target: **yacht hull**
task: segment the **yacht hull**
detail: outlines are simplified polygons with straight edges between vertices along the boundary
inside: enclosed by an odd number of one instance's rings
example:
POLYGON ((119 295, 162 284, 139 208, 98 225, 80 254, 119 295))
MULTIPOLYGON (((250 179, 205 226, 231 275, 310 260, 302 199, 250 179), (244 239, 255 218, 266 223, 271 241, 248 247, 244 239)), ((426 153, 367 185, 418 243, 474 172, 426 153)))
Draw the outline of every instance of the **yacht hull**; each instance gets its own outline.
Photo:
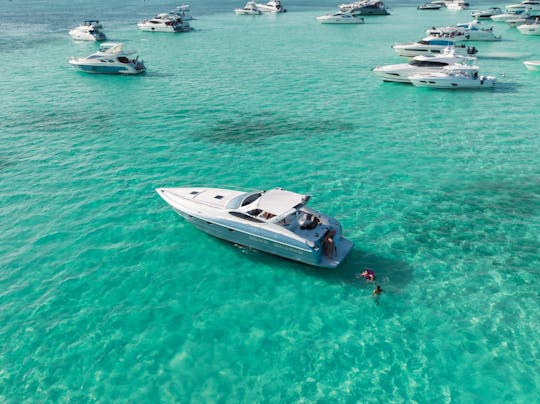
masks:
MULTIPOLYGON (((442 54, 448 46, 442 46, 428 45, 422 46, 415 44, 407 44, 403 45, 394 45, 393 48, 396 53, 400 56, 407 57, 412 57, 421 55, 442 54)), ((461 55, 467 55, 467 48, 463 46, 454 46, 455 53, 461 55)))
POLYGON ((540 71, 540 61, 525 61, 523 62, 527 69, 533 71, 540 71))
POLYGON ((236 9, 234 10, 237 15, 260 15, 261 13, 260 11, 250 10, 238 9, 236 9))
POLYGON ((521 34, 526 35, 536 35, 534 36, 540 35, 540 24, 525 24, 517 27, 517 28, 521 34))
POLYGON ((493 88, 495 85, 496 80, 490 77, 481 78, 473 80, 466 79, 462 79, 454 77, 450 78, 446 77, 413 76, 412 76, 411 75, 410 80, 413 85, 417 87, 426 87, 442 89, 470 89, 493 88))
POLYGON ((82 62, 78 62, 75 60, 70 60, 69 63, 76 67, 80 70, 88 73, 101 74, 115 74, 128 75, 139 74, 143 73, 146 69, 137 69, 132 66, 128 66, 124 65, 120 66, 114 65, 115 66, 103 65, 98 65, 90 64, 82 62))
POLYGON ((299 246, 293 246, 283 241, 276 240, 267 235, 253 233, 247 232, 231 226, 227 227, 204 218, 195 217, 177 209, 173 208, 177 213, 193 225, 198 229, 208 234, 226 241, 270 254, 278 256, 310 265, 331 268, 336 268, 345 257, 354 244, 343 237, 338 243, 339 247, 336 258, 330 259, 322 255, 321 249, 315 249, 308 246, 303 247, 299 246))
POLYGON ((278 9, 274 7, 270 6, 268 6, 265 4, 260 4, 256 3, 256 5, 259 10, 259 11, 267 13, 283 13, 287 11, 286 9, 282 8, 278 9))
POLYGON ((322 16, 324 17, 317 17, 318 22, 322 24, 364 24, 364 19, 360 17, 354 17, 345 19, 341 18, 336 18, 326 17, 322 16))
POLYGON ((83 41, 97 41, 95 42, 103 41, 107 39, 105 35, 101 33, 94 35, 87 33, 83 33, 71 30, 69 34, 73 39, 83 41))
POLYGON ((152 24, 138 23, 137 25, 140 30, 150 32, 169 32, 167 33, 186 32, 191 31, 192 28, 189 26, 175 25, 171 26, 163 25, 152 24))
POLYGON ((442 70, 442 66, 437 68, 419 67, 413 67, 407 64, 403 65, 394 65, 374 68, 373 71, 375 75, 384 81, 387 82, 411 83, 409 76, 413 75, 424 74, 428 74, 438 72, 442 70))

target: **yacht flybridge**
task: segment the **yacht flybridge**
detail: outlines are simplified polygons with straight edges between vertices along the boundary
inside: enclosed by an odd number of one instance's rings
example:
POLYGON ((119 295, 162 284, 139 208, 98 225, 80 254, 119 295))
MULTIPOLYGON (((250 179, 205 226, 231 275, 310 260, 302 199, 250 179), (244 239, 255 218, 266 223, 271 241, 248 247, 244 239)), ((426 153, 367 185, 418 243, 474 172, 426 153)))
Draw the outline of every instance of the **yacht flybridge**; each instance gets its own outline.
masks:
POLYGON ((340 223, 335 219, 305 206, 310 197, 278 188, 265 191, 246 192, 214 188, 187 188, 157 188, 157 193, 179 214, 199 229, 216 237, 265 252, 311 265, 330 268, 337 267, 345 257, 354 244, 343 236, 340 223))

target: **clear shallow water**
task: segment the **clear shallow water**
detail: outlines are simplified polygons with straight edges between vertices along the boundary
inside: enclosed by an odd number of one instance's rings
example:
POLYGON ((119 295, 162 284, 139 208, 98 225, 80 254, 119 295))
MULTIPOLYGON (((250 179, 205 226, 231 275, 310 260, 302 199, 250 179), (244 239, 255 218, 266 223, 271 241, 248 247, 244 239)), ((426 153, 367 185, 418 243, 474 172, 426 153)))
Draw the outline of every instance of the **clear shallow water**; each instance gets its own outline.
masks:
POLYGON ((139 33, 133 23, 173 4, 128 3, 120 6, 34 3, 37 24, 11 3, 2 5, 0 31, 4 66, 0 81, 2 107, 0 111, 0 249, 0 396, 3 401, 210 401, 511 402, 538 401, 539 322, 539 141, 533 115, 539 106, 540 75, 528 72, 520 62, 540 57, 538 38, 526 38, 502 24, 493 24, 505 41, 478 45, 482 73, 497 75, 501 84, 491 92, 435 91, 377 81, 369 70, 376 65, 401 62, 389 45, 419 39, 426 27, 470 20, 467 12, 418 12, 414 6, 395 6, 391 17, 368 18, 366 25, 351 27, 320 26, 313 18, 332 7, 326 4, 289 6, 289 14, 246 18, 223 12, 240 4, 193 6, 195 32, 178 35, 139 33), (173 213, 154 192, 155 187, 190 184, 255 190, 277 186, 314 195, 310 206, 337 216, 356 247, 337 271, 315 269, 226 243, 199 232, 173 213), (65 32, 79 20, 103 15, 107 36, 139 51, 149 70, 143 77, 92 76, 77 72, 66 63, 69 56, 90 54, 97 45, 72 42, 65 32), (373 268, 385 292, 378 303, 370 297, 373 286, 354 278, 365 267, 373 268))

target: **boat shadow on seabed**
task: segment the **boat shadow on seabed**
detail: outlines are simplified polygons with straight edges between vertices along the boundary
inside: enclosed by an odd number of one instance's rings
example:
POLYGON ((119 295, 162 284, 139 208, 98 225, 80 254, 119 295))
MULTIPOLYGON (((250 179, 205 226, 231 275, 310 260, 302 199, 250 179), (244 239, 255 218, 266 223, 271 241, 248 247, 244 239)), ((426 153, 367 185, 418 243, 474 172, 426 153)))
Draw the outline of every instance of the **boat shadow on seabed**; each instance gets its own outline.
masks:
MULTIPOLYGON (((413 269, 405 262, 380 256, 353 248, 338 268, 334 269, 323 268, 311 266, 279 257, 236 244, 234 245, 245 253, 247 259, 252 260, 253 265, 264 264, 270 266, 278 265, 288 271, 292 270, 304 271, 307 275, 317 277, 333 284, 338 283, 344 286, 360 288, 365 288, 367 283, 369 283, 369 290, 376 283, 381 283, 384 289, 390 289, 395 292, 405 289, 413 277, 413 269), (359 276, 365 268, 370 268, 376 273, 376 281, 372 283, 367 281, 359 276)), ((224 243, 228 243, 227 241, 219 240, 224 243)))

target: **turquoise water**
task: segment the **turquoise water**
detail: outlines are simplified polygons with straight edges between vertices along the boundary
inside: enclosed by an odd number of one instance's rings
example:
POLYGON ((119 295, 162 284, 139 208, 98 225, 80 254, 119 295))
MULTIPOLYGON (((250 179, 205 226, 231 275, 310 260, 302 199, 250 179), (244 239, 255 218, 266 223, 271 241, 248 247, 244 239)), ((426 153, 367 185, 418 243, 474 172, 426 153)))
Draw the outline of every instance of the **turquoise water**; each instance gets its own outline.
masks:
POLYGON ((540 402, 539 297, 539 141, 535 113, 540 105, 540 75, 527 71, 521 61, 540 58, 540 38, 525 37, 503 24, 493 24, 505 41, 479 44, 481 73, 497 75, 499 87, 487 92, 438 91, 378 81, 370 71, 373 66, 401 62, 389 45, 420 39, 426 27, 469 21, 469 12, 418 12, 415 5, 395 5, 391 16, 370 18, 363 26, 320 26, 314 18, 334 5, 285 4, 291 12, 279 16, 239 17, 228 11, 241 3, 205 4, 193 7, 195 33, 173 35, 138 32, 134 22, 175 5, 167 3, 79 4, 35 2, 22 12, 15 1, 0 5, 0 48, 2 55, 0 126, 0 401, 7 402, 409 402, 540 402), (201 233, 174 213, 153 190, 159 186, 199 185, 238 189, 263 189, 278 186, 313 196, 310 206, 338 217, 355 248, 337 271, 313 268, 223 242, 201 233), (83 18, 102 18, 109 38, 138 51, 148 67, 147 75, 135 77, 94 76, 74 71, 66 59, 94 52, 96 45, 71 41, 66 31, 83 18), (373 268, 384 291, 378 302, 370 296, 374 286, 354 277, 366 267, 373 268))

